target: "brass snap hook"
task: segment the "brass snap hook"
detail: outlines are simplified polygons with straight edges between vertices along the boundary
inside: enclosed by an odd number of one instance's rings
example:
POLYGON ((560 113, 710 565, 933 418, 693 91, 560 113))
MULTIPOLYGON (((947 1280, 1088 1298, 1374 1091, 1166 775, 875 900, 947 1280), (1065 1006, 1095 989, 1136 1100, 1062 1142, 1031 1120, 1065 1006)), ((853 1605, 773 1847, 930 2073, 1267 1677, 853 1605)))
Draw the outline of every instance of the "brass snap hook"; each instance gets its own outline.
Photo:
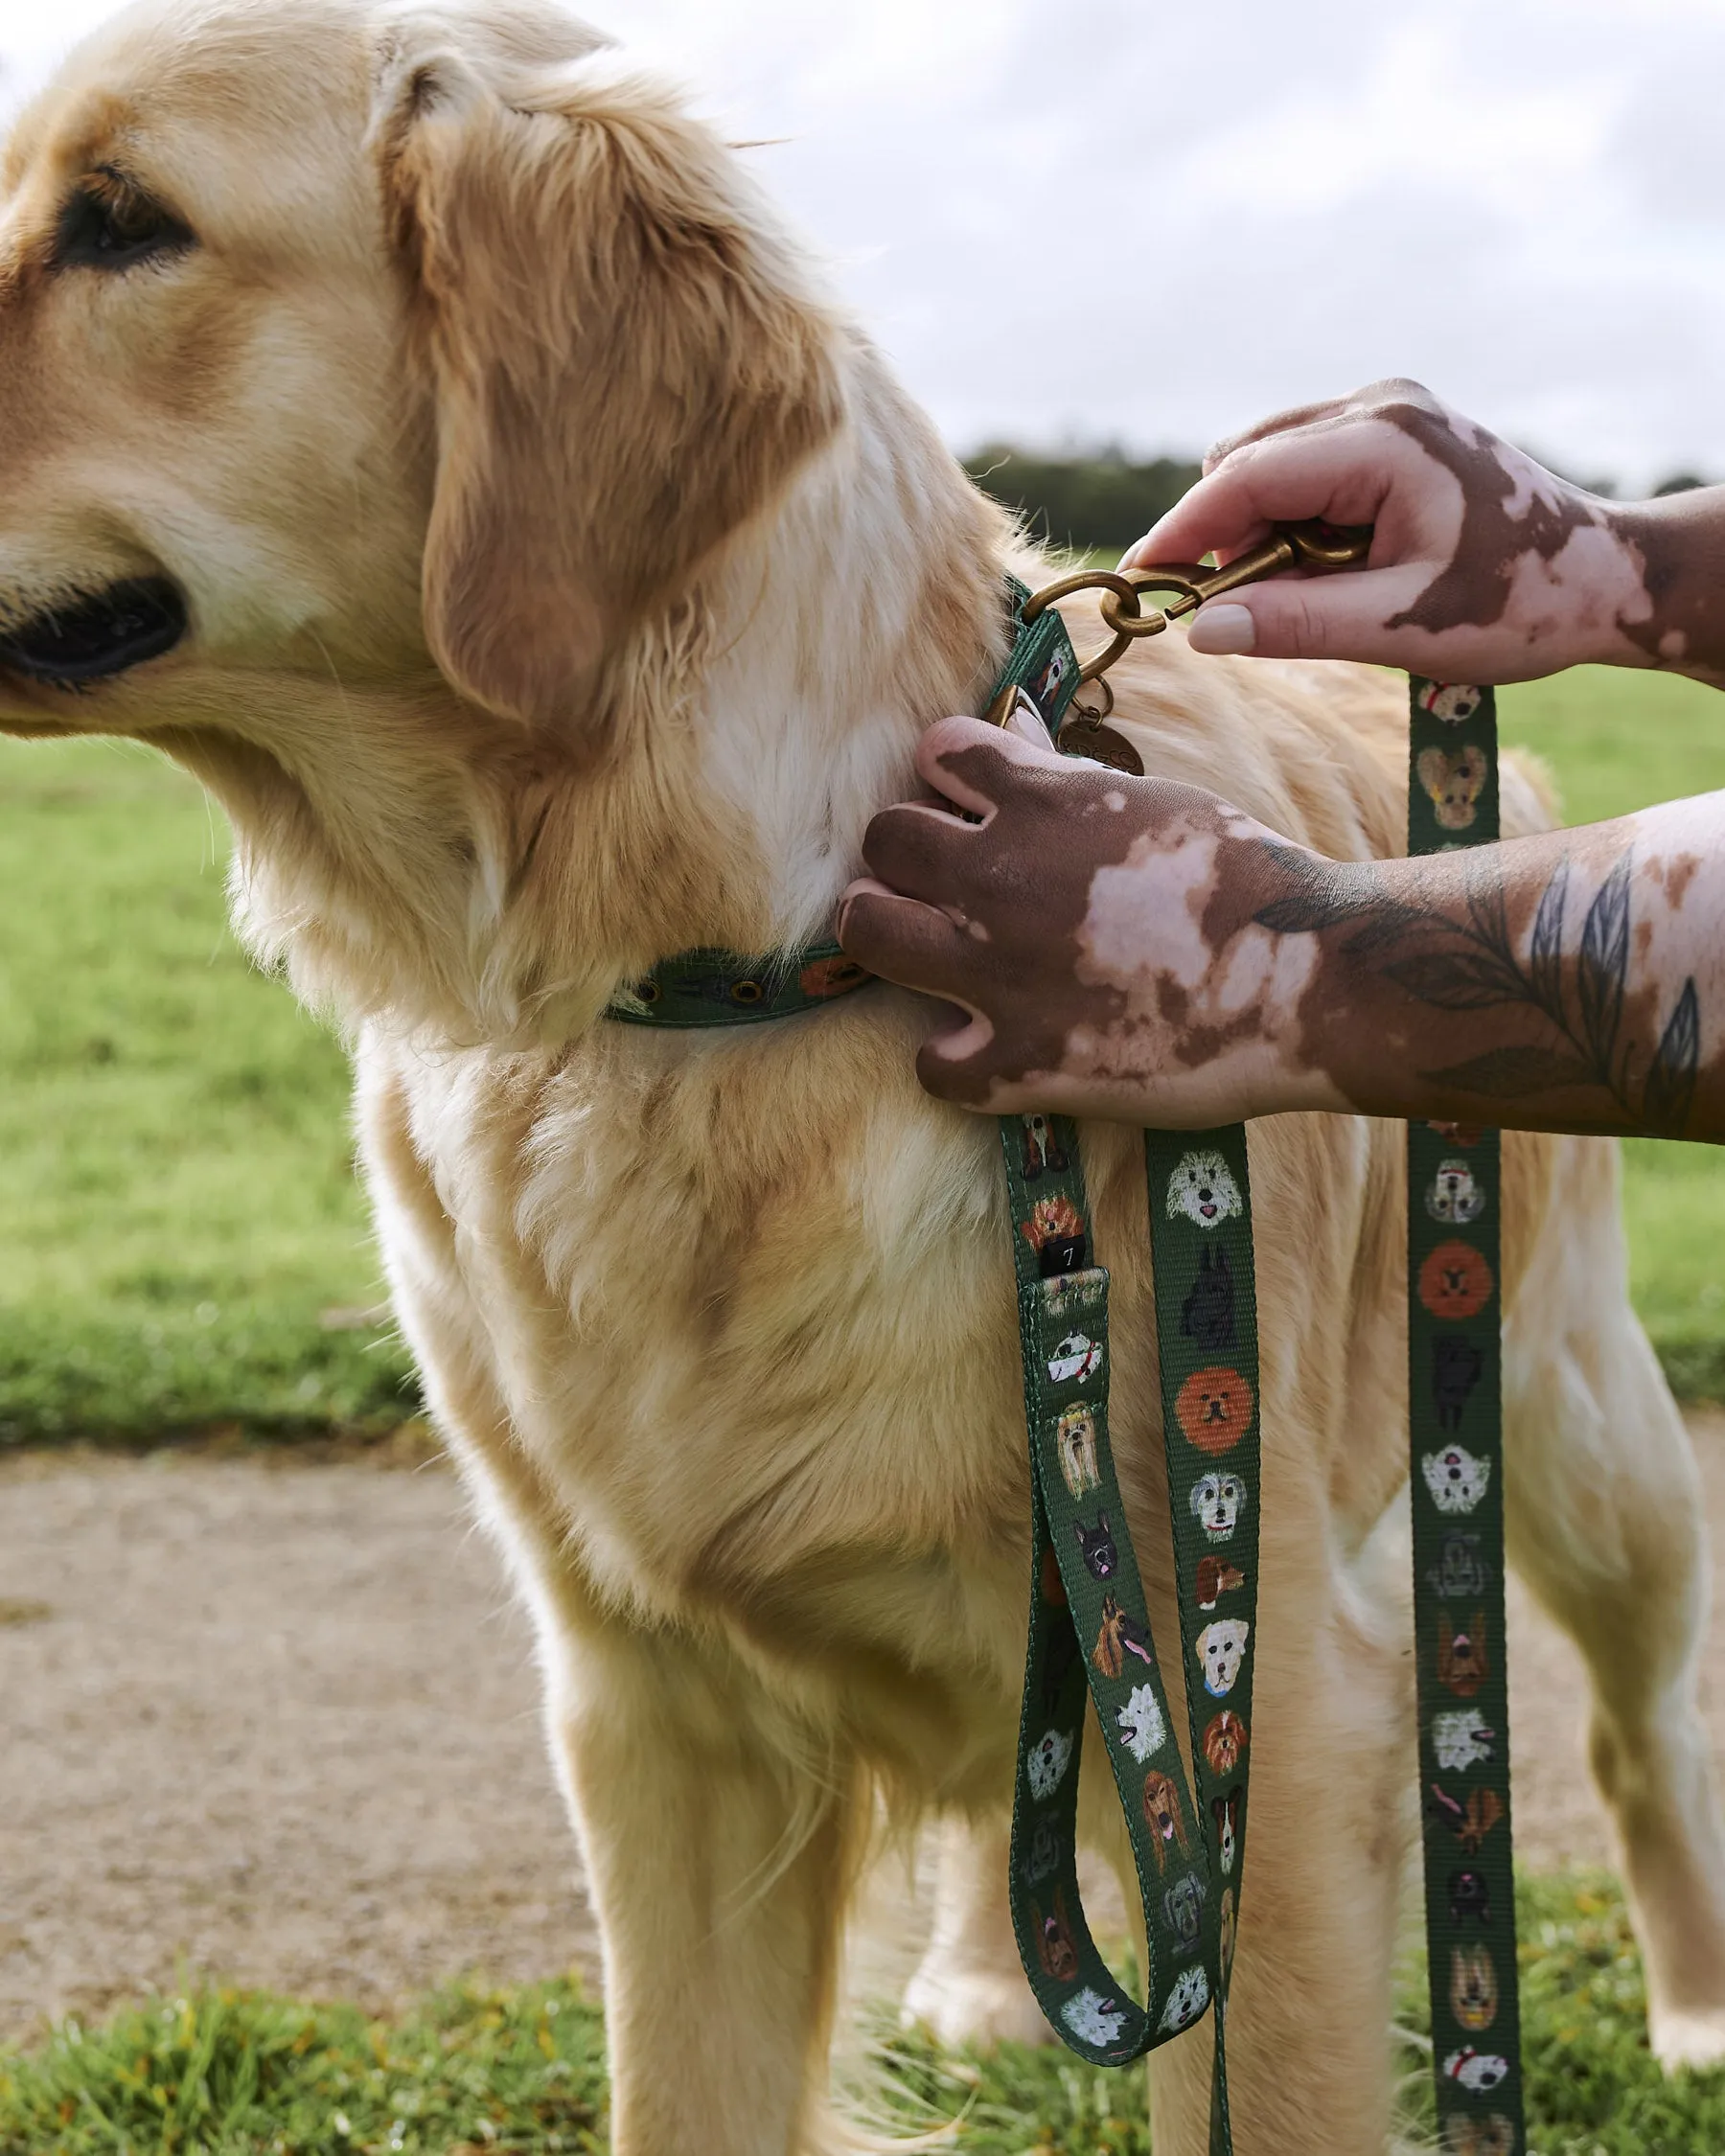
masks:
POLYGON ((1099 603, 1104 622, 1126 641, 1160 632, 1171 623, 1228 591, 1297 567, 1330 571, 1353 565, 1368 558, 1373 535, 1371 527, 1340 527, 1318 519, 1278 527, 1268 539, 1219 568, 1184 564, 1160 565, 1124 573, 1136 595, 1146 590, 1177 592, 1180 597, 1159 614, 1143 617, 1135 603, 1128 617, 1122 615, 1122 602, 1111 587, 1099 603))
MULTIPOLYGON (((1316 519, 1278 527, 1268 539, 1225 565, 1162 564, 1124 572, 1097 570, 1079 572, 1051 584, 1025 602, 1020 618, 1029 628, 1049 606, 1084 590, 1099 590, 1101 616, 1113 639, 1080 669, 1079 684, 1102 680, 1135 641, 1161 633, 1209 600, 1243 585, 1297 567, 1335 571, 1366 561, 1373 539, 1370 527, 1340 527, 1316 519), (1175 594, 1173 603, 1147 614, 1139 602, 1145 592, 1175 594)), ((993 723, 1006 724, 1016 705, 1016 691, 997 700, 987 716, 993 723)))

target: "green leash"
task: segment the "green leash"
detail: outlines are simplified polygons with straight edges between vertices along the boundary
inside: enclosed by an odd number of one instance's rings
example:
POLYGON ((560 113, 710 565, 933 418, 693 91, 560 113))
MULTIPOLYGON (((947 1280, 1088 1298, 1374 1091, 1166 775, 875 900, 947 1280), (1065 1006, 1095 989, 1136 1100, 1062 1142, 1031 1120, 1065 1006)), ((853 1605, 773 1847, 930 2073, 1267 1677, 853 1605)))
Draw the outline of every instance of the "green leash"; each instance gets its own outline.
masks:
MULTIPOLYGON (((1145 1136, 1176 1598, 1194 1777, 1185 1774, 1109 1438, 1109 1273, 1097 1267, 1076 1128, 1067 1118, 1002 1118, 1032 1476, 1032 1591, 1012 1831, 1010 1901, 1021 1960, 1044 2015, 1070 2049, 1095 2064, 1121 2067, 1181 2033, 1213 2007, 1215 2030, 1209 2140, 1213 2156, 1231 2156, 1224 2028, 1245 1853, 1260 1491, 1256 1307, 1245 1128, 1145 1136), (1099 1955, 1083 1908, 1076 1871, 1076 1800, 1087 1698, 1092 1705, 1124 1813, 1146 1926, 1145 2004, 1136 2003, 1099 1955)), ((987 707, 1000 723, 1010 720, 1022 690, 1057 744, 1132 752, 1089 711, 1067 719, 1083 676, 1060 615, 1013 586, 1017 648, 987 707)))
POLYGON ((1230 2148, 1223 2029, 1244 1858, 1259 1508, 1256 1324, 1245 1131, 1147 1135, 1146 1149, 1178 1606, 1196 1791, 1186 1782, 1108 1436, 1108 1273, 1095 1266, 1076 1128, 1063 1117, 1003 1120, 1032 1466, 1033 1586, 1012 1838, 1011 1908, 1024 1970, 1046 2016, 1070 2048, 1093 2063, 1119 2067, 1185 2030, 1214 2002, 1217 2011, 1210 2145, 1230 2148), (1131 1839, 1147 1934, 1146 2005, 1138 2007, 1102 1961, 1083 1912, 1076 1872, 1076 1796, 1087 1696, 1092 1701, 1131 1839))
MULTIPOLYGON (((1408 1132, 1409 1384, 1414 1601, 1426 1916, 1437 2102, 1443 2149, 1452 2156, 1517 2156, 1525 2148, 1510 1810, 1501 1388, 1500 1136, 1494 1130, 1414 1123, 1408 1132)), ((1413 680, 1409 849, 1415 856, 1499 837, 1497 734, 1494 693, 1413 680)))
MULTIPOLYGON (((1248 1808, 1261 1460, 1255 1283, 1245 1130, 1146 1134, 1146 1167, 1176 1594, 1194 1777, 1184 1774, 1109 1439, 1109 1273, 1097 1266, 1076 1127, 1064 1117, 1002 1118, 1032 1485, 1032 1588, 1013 1817, 1009 1897, 1026 1977, 1050 2026, 1073 2052, 1099 2066, 1125 2066, 1214 2011, 1210 2156, 1232 2156, 1226 2057, 1226 2006, 1237 1935, 1248 1808), (1086 1920, 1076 1874, 1076 1801, 1086 1702, 1092 1703, 1126 1820, 1146 1921, 1145 2005, 1137 2004, 1105 1964, 1086 1920)), ((1417 1125, 1409 1134, 1410 1363, 1420 1733, 1436 2078, 1446 2156, 1522 2156, 1504 1639, 1496 1134, 1417 1125)), ((1137 770, 1136 751, 1109 728, 1106 672, 1135 637, 1157 632, 1217 589, 1294 563, 1336 567, 1360 558, 1367 536, 1301 526, 1223 571, 1087 572, 1037 597, 1009 583, 1015 648, 986 708, 997 723, 1027 709, 1061 747, 1137 770), (1051 598, 1096 585, 1116 643, 1082 668, 1051 598), (1137 594, 1157 587, 1182 595, 1164 614, 1143 616, 1137 594), (1099 680, 1106 700, 1098 711, 1072 705, 1083 681, 1099 680)), ((774 1020, 819 1007, 870 978, 831 942, 752 958, 708 949, 677 955, 615 995, 607 1015, 622 1022, 685 1028, 774 1020)), ((1497 837, 1496 736, 1492 694, 1414 681, 1411 852, 1497 837), (1472 791, 1466 839, 1437 817, 1472 791)))

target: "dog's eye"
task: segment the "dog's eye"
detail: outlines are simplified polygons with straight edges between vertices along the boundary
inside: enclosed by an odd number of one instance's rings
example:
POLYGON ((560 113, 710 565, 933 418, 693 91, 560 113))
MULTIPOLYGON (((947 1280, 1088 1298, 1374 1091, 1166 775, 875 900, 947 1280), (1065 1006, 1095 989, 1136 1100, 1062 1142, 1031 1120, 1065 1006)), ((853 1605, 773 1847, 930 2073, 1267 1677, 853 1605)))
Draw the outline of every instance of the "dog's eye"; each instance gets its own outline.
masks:
POLYGON ((182 221, 122 175, 104 169, 84 176, 62 208, 53 257, 57 267, 85 266, 121 270, 152 257, 182 252, 194 244, 194 235, 182 221))

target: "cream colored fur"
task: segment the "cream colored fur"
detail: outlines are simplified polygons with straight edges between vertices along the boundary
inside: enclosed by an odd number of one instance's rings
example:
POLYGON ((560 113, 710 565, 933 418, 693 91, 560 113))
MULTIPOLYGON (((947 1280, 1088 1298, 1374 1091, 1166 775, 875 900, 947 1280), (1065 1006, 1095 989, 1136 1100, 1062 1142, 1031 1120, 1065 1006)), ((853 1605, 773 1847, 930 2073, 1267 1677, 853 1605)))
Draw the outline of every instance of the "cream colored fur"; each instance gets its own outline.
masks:
MULTIPOLYGON (((1002 568, 1035 568, 812 274, 736 155, 578 27, 540 5, 366 7, 361 0, 148 0, 80 51, 14 133, 0 207, 0 629, 118 577, 164 569, 188 592, 194 628, 178 651, 79 700, 0 675, 0 722, 13 732, 117 731, 154 741, 206 780, 235 825, 234 912, 252 948, 353 1033, 365 1164, 395 1296, 438 1419, 537 1618, 551 1746, 580 1836, 604 1938, 617 2156, 784 2156, 816 2137, 843 1912, 876 1817, 954 1819, 938 1936, 912 2000, 953 2035, 1029 2024, 1004 1925, 1002 1842, 1024 1657, 1028 1502, 1008 1245, 994 1129, 925 1099, 910 1077, 926 1010, 883 986, 815 1017, 715 1038, 596 1023, 613 984, 697 942, 754 950, 825 927, 872 812, 906 790, 918 731, 978 699, 1000 654, 1002 568), (56 268, 51 237, 67 190, 101 164, 161 195, 199 238, 188 257, 119 275, 56 268)), ((1414 1804, 1406 1616, 1374 1556, 1404 1487, 1400 1152, 1394 1129, 1335 1117, 1254 1128, 1266 1445, 1253 1849, 1231 2026, 1241 2156, 1380 2150, 1387 2130, 1389 1957, 1414 1804)), ((1663 2056, 1725 2052, 1725 1846, 1693 1691, 1706 1586, 1692 1460, 1627 1301, 1611 1146, 1521 1138, 1506 1149, 1510 1517, 1521 1568, 1590 1658, 1599 1777, 1622 1830, 1663 2056)), ((1276 828, 1350 858, 1396 848, 1405 771, 1399 692, 1382 677, 1192 659, 1172 636, 1121 677, 1122 708, 1153 771, 1217 786, 1276 828)), ((1086 1133, 1102 1254, 1116 1277, 1116 1441, 1159 1637, 1173 1640, 1139 1148, 1125 1131, 1086 1133)), ((1152 2077, 1159 2156, 1202 2149, 1208 2026, 1159 2056, 1152 2077)), ((1092 1778, 1087 1831, 1118 1855, 1112 1801, 1092 1778)), ((1545 815, 1530 785, 1511 783, 1514 829, 1545 815)))

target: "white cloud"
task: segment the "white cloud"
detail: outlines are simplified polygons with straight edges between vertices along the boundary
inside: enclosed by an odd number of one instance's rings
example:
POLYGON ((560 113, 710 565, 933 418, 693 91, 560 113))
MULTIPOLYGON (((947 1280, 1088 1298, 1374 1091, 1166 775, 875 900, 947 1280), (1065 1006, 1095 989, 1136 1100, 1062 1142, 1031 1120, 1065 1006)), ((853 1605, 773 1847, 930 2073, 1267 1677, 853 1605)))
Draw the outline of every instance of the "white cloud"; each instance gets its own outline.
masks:
MULTIPOLYGON (((793 138, 756 155, 767 180, 840 265, 838 278, 956 443, 1004 433, 1192 447, 1272 408, 1393 371, 1411 373, 1575 470, 1647 481, 1681 464, 1725 472, 1725 134, 1715 119, 1725 34, 1716 0, 1238 0, 1227 11, 1167 10, 1136 0, 871 0, 825 11, 791 0, 591 0, 588 12, 677 72, 738 135, 793 138)), ((0 0, 0 47, 39 74, 52 49, 38 0, 0 0)), ((52 20, 57 46, 106 11, 96 0, 68 0, 52 20)))

